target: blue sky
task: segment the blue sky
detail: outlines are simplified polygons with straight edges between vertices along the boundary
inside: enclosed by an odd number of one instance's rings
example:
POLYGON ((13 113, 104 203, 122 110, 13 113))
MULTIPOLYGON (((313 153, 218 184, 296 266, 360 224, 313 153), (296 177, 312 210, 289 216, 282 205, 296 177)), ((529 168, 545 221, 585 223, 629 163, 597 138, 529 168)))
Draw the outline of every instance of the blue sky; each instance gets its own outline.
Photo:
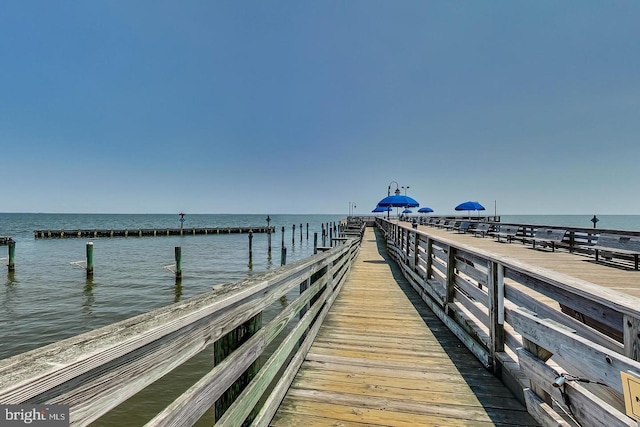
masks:
POLYGON ((636 197, 640 151, 640 1, 380 1, 376 0, 322 1, 41 1, 3 1, 0 15, 0 212, 208 213, 347 213, 350 201, 357 203, 356 213, 370 212, 394 180, 423 205, 445 215, 463 200, 478 200, 492 212, 495 200, 500 214, 640 214, 640 197, 636 197))

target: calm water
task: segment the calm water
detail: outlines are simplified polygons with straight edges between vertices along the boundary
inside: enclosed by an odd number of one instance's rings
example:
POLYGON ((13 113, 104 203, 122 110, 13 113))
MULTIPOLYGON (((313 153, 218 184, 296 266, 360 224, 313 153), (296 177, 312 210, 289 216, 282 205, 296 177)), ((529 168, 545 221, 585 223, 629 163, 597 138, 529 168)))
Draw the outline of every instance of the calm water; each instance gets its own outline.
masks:
MULTIPOLYGON (((4 358, 206 292, 216 285, 235 282, 280 265, 281 226, 285 227, 284 241, 287 248, 287 261, 291 262, 311 255, 313 251, 313 232, 321 233, 321 224, 339 220, 343 215, 270 215, 277 232, 272 236, 273 258, 267 256, 267 234, 255 233, 253 240, 253 265, 248 266, 248 236, 244 234, 193 236, 106 238, 93 239, 95 271, 93 281, 87 281, 84 270, 71 262, 84 260, 87 239, 33 239, 33 229, 95 229, 178 228, 178 215, 48 214, 0 214, 0 236, 9 235, 16 239, 16 273, 9 275, 4 271, 0 277, 0 359, 4 358), (174 246, 181 246, 183 255, 183 278, 181 288, 176 288, 173 272, 164 267, 174 263, 174 246), (296 224, 296 234, 292 245, 292 224, 296 224), (302 241, 299 232, 300 224, 304 224, 302 241), (306 223, 309 223, 309 239, 306 238, 306 223)), ((95 423, 101 426, 141 426, 211 368, 211 350, 207 350, 165 378, 160 380, 95 423)), ((187 215, 184 227, 209 227, 264 226, 266 215, 187 215)), ((592 227, 591 215, 502 215, 503 222, 582 227, 592 227)), ((597 225, 601 229, 640 230, 640 216, 602 215, 597 225)), ((197 425, 211 425, 211 415, 207 414, 197 425)), ((6 249, 0 246, 0 259, 7 256, 6 249)), ((7 259, 1 259, 0 264, 4 266, 7 259)))
MULTIPOLYGON (((94 238, 94 280, 87 281, 84 269, 71 263, 85 259, 86 239, 33 239, 33 229, 94 229, 179 228, 178 215, 28 214, 0 214, 0 236, 9 235, 16 241, 16 272, 10 275, 3 271, 0 280, 0 359, 8 357, 209 291, 213 286, 236 282, 251 276, 280 266, 281 227, 286 227, 284 235, 288 264, 313 254, 313 233, 317 232, 320 240, 322 224, 339 220, 342 215, 271 215, 271 224, 277 231, 272 237, 272 258, 267 255, 267 234, 255 233, 253 239, 253 264, 248 266, 248 234, 111 238, 94 238), (183 285, 177 289, 173 273, 165 267, 174 263, 174 246, 182 246, 183 285), (292 224, 296 226, 295 240, 292 245, 292 224), (300 237, 300 224, 304 224, 302 241, 300 237), (305 233, 309 222, 309 240, 305 233)), ((208 349, 93 424, 109 426, 141 426, 196 381, 212 367, 212 349, 208 349)), ((186 215, 184 227, 207 227, 266 226, 266 215, 186 215)), ((5 269, 7 253, 5 247, 0 247, 0 263, 5 269)), ((198 425, 212 425, 209 413, 198 425)))

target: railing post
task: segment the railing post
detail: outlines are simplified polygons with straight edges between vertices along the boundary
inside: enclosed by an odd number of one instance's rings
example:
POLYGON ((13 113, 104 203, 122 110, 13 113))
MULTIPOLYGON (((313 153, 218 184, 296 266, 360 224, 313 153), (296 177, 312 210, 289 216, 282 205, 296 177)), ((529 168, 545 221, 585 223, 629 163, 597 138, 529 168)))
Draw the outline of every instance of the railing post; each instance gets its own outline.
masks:
POLYGON ((426 258, 426 265, 425 270, 426 270, 425 274, 426 274, 425 280, 429 280, 430 279, 432 275, 433 253, 433 243, 431 238, 427 237, 426 258))
POLYGON ((406 255, 405 260, 405 264, 409 265, 410 261, 410 248, 411 250, 410 240, 411 234, 412 234, 410 229, 406 228, 405 239, 405 251, 406 255))
POLYGON ((414 245, 413 249, 414 253, 413 264, 413 269, 417 274, 418 272, 419 260, 419 248, 420 236, 416 231, 414 234, 414 245))
POLYGON ((448 248, 447 267, 446 285, 445 294, 445 312, 451 316, 451 311, 454 300, 455 294, 455 248, 449 244, 448 248))
POLYGON ((489 328, 491 344, 490 352, 493 362, 493 367, 494 373, 499 374, 500 365, 497 362, 496 353, 504 351, 505 340, 504 323, 504 267, 498 263, 490 261, 488 267, 488 282, 489 304, 489 328))
POLYGON ((624 355, 634 360, 640 361, 640 319, 625 315, 623 318, 624 355))

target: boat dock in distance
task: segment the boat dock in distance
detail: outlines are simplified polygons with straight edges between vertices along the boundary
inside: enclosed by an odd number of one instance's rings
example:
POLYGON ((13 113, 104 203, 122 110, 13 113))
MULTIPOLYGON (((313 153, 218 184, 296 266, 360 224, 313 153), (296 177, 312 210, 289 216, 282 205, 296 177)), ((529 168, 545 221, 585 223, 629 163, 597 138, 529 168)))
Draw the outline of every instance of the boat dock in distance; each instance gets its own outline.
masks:
POLYGON ((222 234, 240 234, 252 232, 255 233, 275 233, 275 227, 257 226, 259 227, 236 227, 214 228, 185 228, 119 229, 84 229, 62 230, 34 230, 34 236, 36 239, 59 238, 84 238, 111 237, 141 237, 195 235, 222 234))

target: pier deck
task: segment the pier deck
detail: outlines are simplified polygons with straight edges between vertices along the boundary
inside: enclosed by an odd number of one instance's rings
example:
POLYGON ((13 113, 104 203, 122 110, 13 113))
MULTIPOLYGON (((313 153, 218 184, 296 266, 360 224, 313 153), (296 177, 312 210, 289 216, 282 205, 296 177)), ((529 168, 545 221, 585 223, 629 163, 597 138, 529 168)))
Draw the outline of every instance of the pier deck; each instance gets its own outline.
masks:
POLYGON ((536 425, 525 409, 499 380, 483 367, 479 362, 422 302, 381 247, 384 237, 367 228, 359 255, 342 290, 327 316, 302 366, 271 424, 275 426, 306 426, 335 425, 348 426, 377 425, 394 426, 445 425, 449 426, 536 425))

